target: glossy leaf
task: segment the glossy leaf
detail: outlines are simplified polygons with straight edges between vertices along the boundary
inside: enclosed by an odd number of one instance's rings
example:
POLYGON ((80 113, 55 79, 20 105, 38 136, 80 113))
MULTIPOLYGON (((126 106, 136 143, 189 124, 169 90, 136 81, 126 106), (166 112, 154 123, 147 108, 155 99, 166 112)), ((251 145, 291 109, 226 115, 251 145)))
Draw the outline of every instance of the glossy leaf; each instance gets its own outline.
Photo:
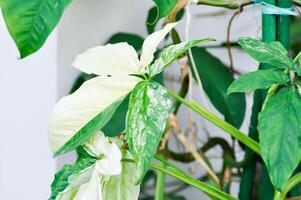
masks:
POLYGON ((251 92, 256 90, 257 89, 267 89, 273 85, 274 84, 285 84, 290 80, 289 76, 284 73, 280 70, 276 69, 271 69, 269 70, 260 70, 242 75, 239 79, 233 82, 228 89, 228 94, 234 93, 237 92, 251 92))
POLYGON ((134 157, 138 170, 138 177, 137 181, 139 184, 147 171, 150 163, 156 151, 166 126, 166 121, 172 106, 171 100, 164 87, 157 83, 145 81, 138 84, 132 92, 131 94, 126 124, 127 141, 130 149, 134 157))
POLYGON ((154 22, 155 22, 160 19, 168 15, 176 5, 178 2, 178 0, 154 0, 152 1, 156 4, 157 12, 156 17, 154 22))
POLYGON ((141 36, 129 33, 125 33, 121 32, 122 33, 117 33, 113 35, 107 40, 106 44, 110 43, 111 44, 122 42, 126 42, 130 45, 134 47, 135 50, 137 51, 141 50, 143 43, 144 39, 141 36))
POLYGON ((269 172, 271 180, 275 188, 280 191, 286 182, 290 177, 300 162, 301 148, 301 99, 300 95, 296 89, 292 87, 288 88, 283 88, 268 100, 264 109, 259 116, 259 122, 258 126, 261 150, 262 156, 269 172))
POLYGON ((189 49, 197 45, 202 43, 214 41, 214 39, 211 39, 207 38, 209 39, 195 40, 187 42, 183 42, 179 44, 173 45, 171 45, 164 49, 157 60, 152 65, 148 67, 148 72, 150 76, 154 76, 154 75, 158 74, 164 70, 164 68, 168 66, 179 57, 189 49))
POLYGON ((290 68, 290 69, 294 68, 293 59, 289 56, 288 52, 284 46, 279 42, 272 42, 268 44, 264 43, 260 39, 247 37, 248 38, 243 37, 239 39, 239 44, 241 45, 245 52, 246 52, 253 58, 257 61, 261 63, 265 63, 281 69, 290 68))
POLYGON ((0 0, 0 3, 5 21, 9 31, 13 38, 20 52, 21 58, 23 58, 37 51, 44 43, 49 35, 55 27, 59 21, 62 15, 64 10, 68 5, 72 1, 70 0, 6 0, 0 0))
POLYGON ((79 131, 66 143, 56 152, 54 156, 57 156, 68 152, 73 150, 85 142, 95 133, 99 130, 100 130, 107 124, 114 114, 116 110, 117 109, 124 99, 124 97, 123 97, 112 104, 103 111, 100 113, 90 121, 79 131))
POLYGON ((203 48, 197 48, 192 48, 192 52, 197 69, 197 71, 201 79, 204 90, 208 96, 210 100, 217 110, 224 115, 226 121, 230 123, 237 128, 240 127, 244 119, 245 109, 246 107, 244 94, 235 94, 227 95, 227 90, 230 85, 234 80, 234 79, 228 68, 217 58, 212 55, 203 48))
POLYGON ((70 177, 79 175, 81 173, 86 169, 93 165, 94 164, 96 160, 90 157, 86 157, 77 161, 75 164, 71 165, 66 165, 55 175, 55 179, 53 181, 51 185, 51 196, 49 200, 55 200, 57 196, 58 195, 66 189, 70 184, 70 177))
MULTIPOLYGON (((136 176, 137 170, 136 165, 133 163, 127 162, 123 162, 122 165, 122 171, 120 175, 115 176, 111 176, 108 181, 105 182, 103 186, 103 199, 108 200, 137 200, 139 195, 140 189, 140 185, 135 185, 136 176)), ((129 154, 123 158, 130 159, 131 159, 130 153, 126 153, 129 154)))

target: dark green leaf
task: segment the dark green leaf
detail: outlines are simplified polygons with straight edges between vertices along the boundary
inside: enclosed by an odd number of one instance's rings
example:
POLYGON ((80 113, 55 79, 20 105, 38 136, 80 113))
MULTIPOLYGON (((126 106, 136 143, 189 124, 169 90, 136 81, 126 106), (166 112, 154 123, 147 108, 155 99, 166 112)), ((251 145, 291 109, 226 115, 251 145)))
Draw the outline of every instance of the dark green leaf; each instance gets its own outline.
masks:
POLYGON ((203 87, 205 91, 212 103, 224 116, 226 121, 238 128, 240 127, 244 119, 245 109, 245 98, 244 94, 235 94, 227 95, 227 90, 230 85, 234 80, 234 79, 228 68, 217 58, 212 55, 204 49, 195 47, 191 49, 197 69, 197 71, 201 79, 203 87))
POLYGON ((166 121, 172 106, 171 99, 170 101, 169 96, 164 87, 157 83, 145 81, 138 84, 134 89, 131 94, 126 124, 127 140, 130 150, 133 155, 138 168, 138 179, 137 181, 139 184, 147 171, 150 163, 156 151, 166 126, 166 121))
POLYGON ((71 175, 73 176, 78 174, 84 170, 85 169, 91 166, 95 163, 96 160, 92 158, 87 158, 89 157, 78 160, 75 164, 71 165, 66 165, 57 173, 56 174, 54 179, 51 185, 51 196, 49 200, 55 200, 57 195, 61 192, 65 190, 69 185, 69 178, 71 175))
POLYGON ((141 50, 144 40, 141 36, 129 33, 121 33, 123 32, 115 34, 114 35, 110 37, 106 43, 114 44, 115 43, 126 42, 130 45, 134 47, 136 51, 137 51, 141 50))
POLYGON ((129 94, 118 107, 112 118, 110 120, 102 129, 106 136, 113 137, 117 136, 118 134, 123 132, 125 129, 126 113, 127 115, 129 100, 129 94))
POLYGON ((296 89, 292 87, 288 88, 283 88, 268 100, 264 109, 259 116, 259 122, 258 126, 262 156, 269 172, 271 180, 275 188, 280 191, 286 182, 290 177, 300 162, 301 150, 301 99, 300 95, 296 89))
POLYGON ((153 33, 155 31, 155 27, 157 24, 157 19, 156 21, 157 15, 157 7, 155 6, 151 8, 148 12, 147 20, 146 24, 147 28, 147 31, 149 35, 153 33))
POLYGON ((37 51, 44 43, 48 36, 52 31, 55 27, 60 19, 64 10, 72 0, 0 0, 0 3, 5 21, 9 31, 18 47, 22 59, 23 58, 37 51))
MULTIPOLYGON (((157 16, 157 7, 155 6, 150 9, 149 9, 147 17, 146 25, 147 27, 147 31, 149 35, 153 33, 155 30, 155 28, 157 24, 158 20, 156 20, 157 16)), ((177 13, 176 17, 176 21, 180 21, 184 15, 185 11, 186 10, 182 9, 177 13)))
POLYGON ((268 70, 260 70, 253 72, 251 72, 241 76, 240 78, 232 83, 228 89, 228 94, 234 93, 237 92, 251 92, 256 90, 257 89, 267 89, 273 85, 274 84, 285 84, 290 80, 289 76, 284 73, 280 70, 276 69, 270 69, 268 70))
POLYGON ((168 15, 176 5, 178 2, 178 0, 154 0, 152 1, 156 4, 157 12, 156 17, 154 22, 155 22, 160 19, 168 15))
POLYGON ((171 64, 171 63, 179 57, 189 49, 201 43, 215 41, 214 39, 210 39, 206 38, 208 39, 196 40, 195 40, 187 42, 183 42, 179 44, 169 46, 162 51, 159 57, 152 65, 148 67, 148 72, 151 77, 157 74, 158 74, 164 70, 164 68, 171 64))
POLYGON ((110 120, 113 116, 115 112, 120 105, 123 101, 125 97, 123 97, 112 104, 90 121, 81 129, 66 143, 54 154, 55 157, 73 150, 81 145, 85 142, 95 133, 99 130, 101 130, 110 120))
POLYGON ((93 74, 88 74, 81 72, 83 73, 80 73, 74 82, 72 86, 69 94, 71 94, 75 92, 76 90, 80 88, 80 87, 84 82, 93 78, 97 76, 93 74))
POLYGON ((278 68, 283 69, 287 68, 292 69, 294 65, 292 59, 289 55, 287 51, 280 42, 272 42, 268 44, 264 43, 260 39, 247 37, 248 38, 243 37, 239 39, 239 44, 241 45, 245 52, 246 52, 253 58, 259 62, 269 64, 273 66, 278 68))

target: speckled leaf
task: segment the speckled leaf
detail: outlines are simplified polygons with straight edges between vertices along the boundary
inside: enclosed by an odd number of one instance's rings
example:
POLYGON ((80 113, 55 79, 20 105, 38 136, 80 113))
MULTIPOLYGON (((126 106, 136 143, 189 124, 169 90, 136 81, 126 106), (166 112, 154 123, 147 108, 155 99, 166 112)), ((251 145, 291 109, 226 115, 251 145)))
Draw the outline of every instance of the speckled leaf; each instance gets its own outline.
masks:
POLYGON ((85 157, 77 161, 75 164, 71 165, 65 165, 57 174, 56 172, 55 178, 52 183, 51 186, 51 196, 49 200, 55 200, 58 194, 62 192, 69 186, 70 182, 70 177, 72 176, 76 176, 94 164, 96 160, 93 158, 89 157, 85 157))
POLYGON ((147 171, 150 163, 156 151, 166 126, 166 121, 169 114, 171 110, 172 103, 167 92, 164 87, 157 83, 145 81, 138 84, 132 92, 131 94, 126 124, 127 140, 130 150, 134 157, 138 170, 138 179, 137 181, 139 184, 147 171))
POLYGON ((270 69, 268 70, 260 70, 242 75, 239 79, 233 82, 228 89, 228 94, 234 93, 237 92, 251 92, 256 90, 257 89, 267 89, 273 85, 274 84, 285 84, 290 80, 288 75, 287 75, 280 70, 276 69, 270 69))
POLYGON ((275 67, 282 69, 289 68, 293 68, 294 64, 292 59, 289 55, 287 50, 283 46, 280 42, 272 42, 268 44, 263 42, 259 39, 257 38, 243 37, 239 39, 239 44, 241 45, 245 52, 246 52, 253 58, 259 62, 269 64, 275 67))
POLYGON ((13 38, 20 52, 22 58, 23 58, 37 51, 44 43, 48 36, 52 31, 55 27, 59 21, 62 15, 64 10, 72 0, 0 0, 0 3, 5 21, 9 31, 13 38))
MULTIPOLYGON (((110 177, 108 181, 104 183, 103 188, 103 199, 108 200, 137 200, 140 192, 140 185, 135 185, 136 176, 137 170, 136 166, 134 163, 126 162, 122 162, 122 171, 120 175, 112 176, 110 177)), ((122 158, 128 159, 132 159, 132 157, 128 151, 127 155, 122 158)))
POLYGON ((148 72, 150 76, 154 76, 154 75, 158 74, 163 71, 163 69, 169 65, 175 60, 189 49, 201 43, 215 41, 214 39, 206 38, 207 39, 195 40, 187 42, 183 42, 179 44, 173 45, 171 45, 164 49, 157 60, 152 65, 148 67, 148 72))
POLYGON ((178 2, 178 0, 153 0, 153 1, 156 5, 157 10, 157 14, 156 18, 154 22, 155 22, 160 19, 168 15, 176 5, 178 2))
POLYGON ((268 100, 264 109, 259 116, 259 122, 258 126, 260 141, 261 153, 268 170, 272 182, 275 188, 280 191, 286 182, 291 176, 298 165, 300 161, 301 155, 301 99, 300 95, 296 89, 292 87, 288 88, 283 88, 268 100))
POLYGON ((230 85, 234 80, 233 76, 230 72, 228 68, 216 57, 211 54, 203 48, 193 47, 192 52, 197 69, 197 71, 201 79, 204 90, 208 96, 210 100, 217 110, 224 115, 226 121, 238 128, 240 127, 244 119, 245 109, 246 107, 244 94, 239 93, 227 95, 227 90, 230 85))

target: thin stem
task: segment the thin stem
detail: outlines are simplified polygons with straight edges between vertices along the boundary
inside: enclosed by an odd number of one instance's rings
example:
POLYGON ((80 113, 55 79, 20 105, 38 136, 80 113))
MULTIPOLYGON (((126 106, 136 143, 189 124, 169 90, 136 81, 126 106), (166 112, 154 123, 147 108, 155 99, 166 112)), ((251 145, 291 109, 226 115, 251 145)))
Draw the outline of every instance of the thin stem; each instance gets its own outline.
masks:
POLYGON ((233 59, 231 49, 230 37, 231 31, 231 27, 234 20, 236 16, 240 14, 242 12, 243 8, 242 6, 238 11, 236 11, 230 19, 227 29, 227 38, 226 42, 227 46, 227 50, 230 62, 230 68, 232 75, 235 71, 233 61, 233 59))
POLYGON ((243 143, 258 154, 259 155, 261 154, 259 144, 255 141, 247 136, 236 128, 230 124, 215 115, 196 103, 197 102, 189 102, 179 96, 170 90, 168 90, 169 95, 170 95, 177 100, 181 102, 186 106, 198 114, 202 116, 214 124, 218 127, 225 131, 235 138, 242 142, 243 143))
POLYGON ((251 0, 242 1, 238 0, 234 2, 232 1, 225 1, 209 0, 198 0, 198 4, 208 5, 212 6, 223 7, 231 9, 235 9, 246 6, 253 4, 255 2, 249 1, 251 0))
MULTIPOLYGON (((157 174, 156 186, 155 195, 155 200, 164 200, 165 192, 165 173, 164 173, 160 171, 158 171, 157 174)), ((159 161, 159 165, 157 165, 163 168, 165 168, 165 164, 159 161)), ((158 155, 161 156, 163 157, 163 155, 158 155)))
POLYGON ((166 165, 168 167, 164 168, 157 165, 151 164, 150 167, 157 170, 162 172, 186 183, 200 190, 217 199, 224 200, 235 200, 235 198, 219 190, 218 189, 207 184, 195 179, 195 178, 189 176, 185 173, 176 167, 172 164, 165 160, 166 161, 163 161, 166 165))

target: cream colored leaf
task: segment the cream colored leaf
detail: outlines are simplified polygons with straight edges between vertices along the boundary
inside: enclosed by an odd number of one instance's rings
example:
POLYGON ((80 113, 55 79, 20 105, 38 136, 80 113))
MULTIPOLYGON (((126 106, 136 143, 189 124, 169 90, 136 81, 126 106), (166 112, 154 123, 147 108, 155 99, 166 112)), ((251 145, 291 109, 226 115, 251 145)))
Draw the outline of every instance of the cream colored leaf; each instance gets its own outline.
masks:
POLYGON ((139 61, 138 56, 134 48, 124 41, 123 43, 109 44, 103 46, 99 46, 92 48, 81 54, 77 56, 75 60, 72 65, 82 71, 89 74, 94 73, 92 74, 107 76, 107 75, 116 76, 124 76, 130 74, 138 74, 139 65, 139 61))
POLYGON ((114 102, 128 94, 139 81, 136 77, 127 76, 125 77, 96 77, 86 82, 74 93, 61 99, 55 106, 49 125, 49 138, 51 151, 56 152, 88 123, 100 113, 114 102))
POLYGON ((141 57, 140 59, 142 67, 144 68, 150 64, 154 58, 154 54, 159 44, 170 31, 171 30, 175 27, 177 23, 172 23, 168 24, 161 30, 153 33, 146 38, 143 44, 141 57))

